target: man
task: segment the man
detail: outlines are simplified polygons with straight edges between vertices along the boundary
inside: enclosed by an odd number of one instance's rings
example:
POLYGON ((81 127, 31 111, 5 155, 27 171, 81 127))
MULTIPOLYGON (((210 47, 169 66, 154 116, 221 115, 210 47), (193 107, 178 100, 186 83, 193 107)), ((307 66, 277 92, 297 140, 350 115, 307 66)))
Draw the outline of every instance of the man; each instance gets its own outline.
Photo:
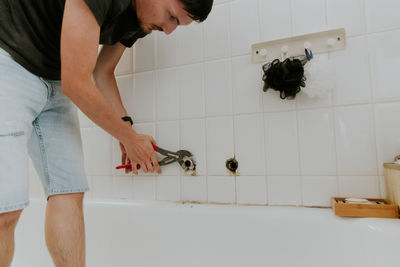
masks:
POLYGON ((169 35, 177 26, 190 24, 194 20, 200 22, 206 19, 211 9, 213 0, 0 0, 0 267, 10 266, 14 251, 14 231, 21 212, 28 204, 28 151, 42 182, 47 199, 45 230, 47 246, 56 266, 85 266, 85 240, 82 201, 84 193, 88 188, 83 166, 83 160, 76 106, 98 125, 121 142, 122 164, 130 162, 134 168, 127 170, 137 174, 137 164, 145 172, 161 172, 152 145, 156 143, 151 136, 138 134, 131 127, 131 122, 120 98, 114 74, 114 70, 126 47, 131 47, 136 40, 157 29, 169 35), (105 44, 98 54, 98 43, 105 44))

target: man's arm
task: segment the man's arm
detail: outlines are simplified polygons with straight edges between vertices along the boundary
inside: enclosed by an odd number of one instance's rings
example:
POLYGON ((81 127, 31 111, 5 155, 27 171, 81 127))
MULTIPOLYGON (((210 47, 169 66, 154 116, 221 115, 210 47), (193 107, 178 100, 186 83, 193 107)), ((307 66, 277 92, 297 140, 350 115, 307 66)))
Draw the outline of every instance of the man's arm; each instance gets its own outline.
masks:
POLYGON ((152 163, 157 171, 161 172, 158 164, 151 142, 156 143, 152 137, 143 135, 136 134, 130 126, 120 118, 93 82, 92 76, 96 63, 98 51, 98 43, 100 31, 100 27, 86 4, 83 0, 67 0, 65 4, 61 37, 61 72, 62 90, 80 109, 85 114, 98 125, 125 145, 129 159, 131 159, 134 173, 137 175, 136 164, 140 164, 144 172, 148 170, 153 171, 152 163))
POLYGON ((117 65, 122 55, 125 50, 125 46, 118 42, 114 45, 110 46, 104 45, 99 53, 93 75, 94 80, 97 87, 102 93, 119 116, 122 117, 128 115, 123 105, 118 88, 114 73, 117 65))
MULTIPOLYGON (((119 91, 115 77, 115 69, 122 55, 125 50, 125 46, 118 42, 114 45, 110 46, 104 44, 97 58, 97 62, 94 70, 93 77, 96 85, 105 97, 112 107, 117 113, 121 117, 128 115, 124 106, 123 106, 119 91)), ((131 163, 129 158, 127 158, 126 149, 120 141, 120 146, 122 154, 121 157, 121 164, 123 165, 131 163)), ((125 173, 128 173, 132 171, 132 168, 125 168, 125 173)), ((130 126, 130 122, 125 122, 129 124, 130 126)))

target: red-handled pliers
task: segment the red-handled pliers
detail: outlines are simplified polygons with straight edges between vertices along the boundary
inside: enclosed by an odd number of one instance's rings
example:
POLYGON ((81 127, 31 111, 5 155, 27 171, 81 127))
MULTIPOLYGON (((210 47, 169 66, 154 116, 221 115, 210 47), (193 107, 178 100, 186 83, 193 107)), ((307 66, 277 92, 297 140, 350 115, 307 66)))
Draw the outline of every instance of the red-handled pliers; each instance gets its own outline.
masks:
MULTIPOLYGON (((158 162, 159 166, 167 165, 175 162, 179 162, 180 166, 185 170, 183 171, 195 171, 196 167, 195 161, 194 161, 192 153, 186 150, 180 150, 176 152, 172 152, 161 148, 153 144, 152 145, 154 150, 159 153, 167 157, 158 162)), ((116 167, 116 169, 129 168, 133 167, 130 163, 125 165, 121 165, 116 167)), ((136 169, 140 169, 140 165, 138 165, 136 169)))

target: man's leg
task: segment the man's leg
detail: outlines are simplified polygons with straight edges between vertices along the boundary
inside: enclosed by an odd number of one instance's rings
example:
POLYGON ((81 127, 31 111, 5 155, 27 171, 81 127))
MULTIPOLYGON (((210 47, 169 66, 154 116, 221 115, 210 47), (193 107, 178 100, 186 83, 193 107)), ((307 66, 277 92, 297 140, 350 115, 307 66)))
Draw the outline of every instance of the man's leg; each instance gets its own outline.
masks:
POLYGON ((13 212, 1 213, 0 216, 0 267, 9 267, 11 263, 14 253, 14 231, 22 210, 18 210, 13 212))
POLYGON ((52 257, 56 267, 85 267, 85 233, 83 211, 83 199, 84 193, 74 193, 72 194, 62 194, 50 196, 47 204, 45 228, 46 242, 49 251, 52 257))

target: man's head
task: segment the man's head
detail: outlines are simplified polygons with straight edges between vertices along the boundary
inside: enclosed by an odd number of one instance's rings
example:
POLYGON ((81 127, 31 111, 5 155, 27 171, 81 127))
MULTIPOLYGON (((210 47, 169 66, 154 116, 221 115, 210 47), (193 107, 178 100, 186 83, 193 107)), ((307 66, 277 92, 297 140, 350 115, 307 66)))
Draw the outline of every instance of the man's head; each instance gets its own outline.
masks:
POLYGON ((201 22, 206 19, 212 8, 213 0, 133 0, 133 4, 135 8, 142 29, 147 33, 149 33, 153 30, 163 31, 167 34, 169 34, 175 30, 178 25, 187 25, 193 21, 201 22))

